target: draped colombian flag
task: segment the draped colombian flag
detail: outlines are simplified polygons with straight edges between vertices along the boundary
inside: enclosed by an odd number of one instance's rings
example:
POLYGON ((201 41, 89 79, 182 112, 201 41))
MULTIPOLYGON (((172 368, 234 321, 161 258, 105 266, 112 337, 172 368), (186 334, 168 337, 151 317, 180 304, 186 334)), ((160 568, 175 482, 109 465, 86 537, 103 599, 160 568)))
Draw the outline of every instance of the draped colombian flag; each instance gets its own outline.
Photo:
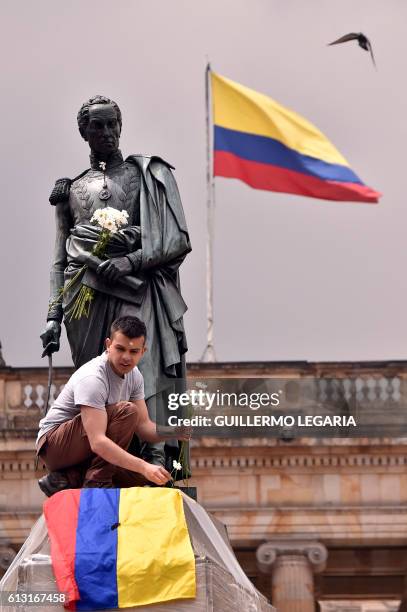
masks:
POLYGON ((196 594, 195 563, 184 514, 181 491, 171 489, 133 487, 126 489, 80 489, 60 491, 44 503, 44 512, 51 544, 51 555, 54 572, 59 590, 68 595, 69 610, 90 610, 144 605, 177 599, 194 598, 196 594))
POLYGON ((239 179, 254 188, 289 193, 330 200, 377 203, 381 194, 366 186, 351 169, 347 161, 322 133, 309 121, 264 95, 219 75, 211 72, 214 127, 214 175, 239 179))

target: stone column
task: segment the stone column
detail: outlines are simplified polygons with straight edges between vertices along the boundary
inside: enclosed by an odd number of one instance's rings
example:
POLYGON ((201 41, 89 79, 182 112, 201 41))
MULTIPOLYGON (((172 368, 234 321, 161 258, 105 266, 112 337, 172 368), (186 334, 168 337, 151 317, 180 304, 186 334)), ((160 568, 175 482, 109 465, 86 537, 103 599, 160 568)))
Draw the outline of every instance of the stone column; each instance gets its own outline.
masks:
POLYGON ((256 552, 257 563, 261 571, 271 575, 271 592, 272 604, 277 608, 278 612, 315 612, 314 573, 324 570, 326 560, 328 555, 327 550, 321 543, 303 540, 299 541, 285 539, 287 540, 276 540, 260 545, 256 552))

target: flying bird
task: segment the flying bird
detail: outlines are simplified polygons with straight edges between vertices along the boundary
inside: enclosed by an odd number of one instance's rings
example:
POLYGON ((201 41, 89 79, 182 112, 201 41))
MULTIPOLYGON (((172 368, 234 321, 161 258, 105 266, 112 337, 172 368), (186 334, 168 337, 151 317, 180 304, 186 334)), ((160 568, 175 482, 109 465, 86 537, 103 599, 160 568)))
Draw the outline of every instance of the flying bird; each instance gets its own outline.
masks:
POLYGON ((346 42, 353 40, 357 40, 360 47, 366 51, 370 52, 371 57, 374 65, 376 67, 372 46, 368 38, 364 34, 360 32, 361 33, 349 33, 330 43, 327 45, 329 46, 346 42))

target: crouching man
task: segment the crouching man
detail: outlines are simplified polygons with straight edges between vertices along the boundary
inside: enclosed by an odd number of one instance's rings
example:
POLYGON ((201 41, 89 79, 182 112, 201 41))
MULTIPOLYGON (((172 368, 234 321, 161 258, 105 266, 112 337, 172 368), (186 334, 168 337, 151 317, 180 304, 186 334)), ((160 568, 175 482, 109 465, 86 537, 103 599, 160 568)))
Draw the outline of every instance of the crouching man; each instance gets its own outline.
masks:
MULTIPOLYGON (((51 473, 38 480, 41 490, 48 496, 62 489, 85 487, 122 487, 148 484, 165 485, 172 477, 162 466, 150 464, 126 451, 135 432, 143 441, 154 442, 163 440, 156 434, 156 424, 149 419, 144 397, 143 378, 137 366, 146 350, 146 327, 137 317, 124 316, 115 320, 110 328, 110 338, 106 338, 106 351, 82 366, 72 375, 45 417, 41 420, 37 441, 37 452, 51 473)), ((188 439, 189 435, 184 433, 179 439, 188 439)))

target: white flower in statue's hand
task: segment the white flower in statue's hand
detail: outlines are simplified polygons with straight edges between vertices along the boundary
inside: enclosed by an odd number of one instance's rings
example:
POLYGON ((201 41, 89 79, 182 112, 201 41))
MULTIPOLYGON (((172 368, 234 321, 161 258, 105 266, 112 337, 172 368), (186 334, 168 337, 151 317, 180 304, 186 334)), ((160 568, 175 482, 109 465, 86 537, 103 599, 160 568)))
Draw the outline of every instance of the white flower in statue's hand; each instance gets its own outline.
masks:
POLYGON ((118 218, 118 222, 120 222, 120 225, 124 225, 128 223, 128 218, 129 216, 127 211, 123 210, 120 212, 120 216, 118 218))
POLYGON ((106 162, 100 161, 99 164, 100 169, 104 172, 106 168, 106 162))
POLYGON ((128 224, 128 213, 124 210, 120 211, 114 208, 110 207, 105 208, 96 210, 91 218, 91 222, 98 224, 102 228, 114 233, 122 226, 128 224))
POLYGON ((98 208, 93 214, 91 218, 91 222, 98 222, 98 221, 100 217, 100 212, 101 212, 98 208))
POLYGON ((106 219, 107 219, 107 214, 105 210, 106 209, 97 209, 93 214, 90 222, 94 222, 101 225, 102 222, 106 219))
POLYGON ((182 469, 182 467, 181 463, 180 463, 175 460, 173 460, 173 468, 178 471, 182 469))
POLYGON ((115 233, 117 230, 116 224, 110 219, 108 219, 104 221, 102 226, 105 230, 106 229, 112 233, 115 233))

